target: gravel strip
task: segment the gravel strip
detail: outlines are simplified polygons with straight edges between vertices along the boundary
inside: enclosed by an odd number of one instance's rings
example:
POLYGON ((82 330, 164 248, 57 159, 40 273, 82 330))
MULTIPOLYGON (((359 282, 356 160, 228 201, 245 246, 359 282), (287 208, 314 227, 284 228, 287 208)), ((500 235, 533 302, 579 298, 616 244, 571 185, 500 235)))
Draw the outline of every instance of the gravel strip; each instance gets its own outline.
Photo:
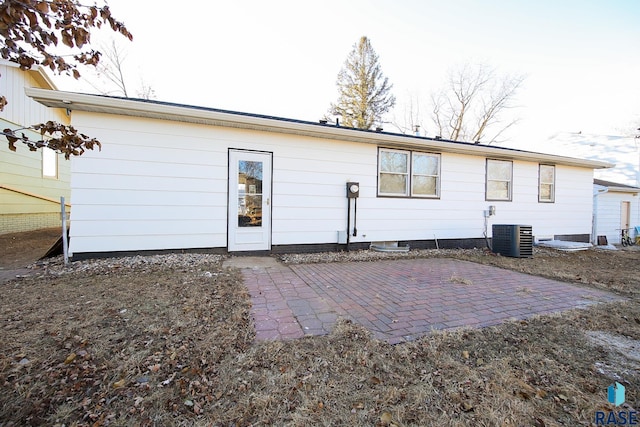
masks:
MULTIPOLYGON (((131 269, 144 271, 160 268, 182 268, 193 269, 205 264, 209 265, 220 263, 230 255, 202 254, 194 253, 184 254, 170 254, 143 256, 144 255, 75 261, 65 265, 62 256, 55 257, 39 261, 26 267, 33 270, 39 270, 48 275, 59 275, 88 272, 95 273, 111 273, 118 270, 131 269)), ((296 264, 342 262, 359 262, 381 260, 449 257, 456 258, 462 256, 496 256, 484 249, 413 249, 408 252, 381 252, 373 250, 362 250, 334 252, 281 254, 276 257, 284 264, 296 264)), ((534 255, 543 253, 547 256, 562 256, 556 251, 540 248, 534 248, 534 255)))
POLYGON ((44 274, 55 275, 62 275, 74 273, 113 273, 114 271, 133 270, 147 271, 152 269, 165 268, 175 269, 178 268, 187 268, 191 269, 198 266, 216 264, 220 263, 226 257, 222 255, 189 253, 190 254, 170 254, 143 256, 143 255, 112 258, 98 259, 93 259, 71 262, 65 266, 63 257, 59 256, 37 262, 29 266, 30 269, 44 269, 44 274))
POLYGON ((283 254, 278 257, 285 264, 298 264, 315 263, 338 262, 351 262, 380 260, 399 259, 432 258, 445 257, 451 257, 455 255, 465 254, 471 254, 480 255, 484 251, 480 249, 434 249, 412 250, 408 252, 379 252, 371 249, 345 252, 300 253, 298 254, 283 254))

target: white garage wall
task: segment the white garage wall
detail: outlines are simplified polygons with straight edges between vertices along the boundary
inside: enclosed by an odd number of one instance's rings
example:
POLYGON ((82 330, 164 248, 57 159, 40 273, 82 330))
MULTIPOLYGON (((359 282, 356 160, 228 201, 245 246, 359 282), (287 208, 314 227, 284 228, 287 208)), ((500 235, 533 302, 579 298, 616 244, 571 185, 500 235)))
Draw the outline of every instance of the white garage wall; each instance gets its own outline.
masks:
MULTIPOLYGON (((622 201, 630 202, 630 211, 631 216, 630 221, 631 227, 640 226, 640 220, 638 196, 631 193, 609 191, 609 192, 598 194, 595 204, 596 214, 596 236, 606 236, 608 244, 619 244, 621 241, 621 223, 622 201)), ((632 230, 630 235, 634 238, 636 233, 632 230)), ((605 189, 605 187, 596 186, 598 188, 605 189)))

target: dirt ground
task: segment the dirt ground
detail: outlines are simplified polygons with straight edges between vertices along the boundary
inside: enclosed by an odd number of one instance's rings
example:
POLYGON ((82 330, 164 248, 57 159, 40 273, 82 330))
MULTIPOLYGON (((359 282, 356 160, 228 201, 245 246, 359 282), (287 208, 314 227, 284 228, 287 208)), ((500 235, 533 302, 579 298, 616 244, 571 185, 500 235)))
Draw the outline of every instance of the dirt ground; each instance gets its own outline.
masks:
POLYGON ((61 229, 57 228, 49 228, 30 232, 18 233, 0 234, 0 247, 3 249, 0 252, 0 268, 9 269, 15 269, 27 266, 44 256, 47 252, 56 242, 61 236, 61 229))
MULTIPOLYGON (((531 260, 495 256, 483 250, 411 251, 408 256, 459 258, 604 289, 626 297, 628 302, 596 306, 559 315, 510 322, 496 327, 438 332, 413 342, 391 345, 374 339, 360 326, 342 320, 330 335, 285 342, 256 343, 250 313, 250 299, 236 269, 223 269, 220 256, 182 255, 75 263, 64 269, 58 261, 44 264, 31 275, 1 285, 0 326, 0 425, 202 425, 237 426, 279 425, 456 426, 460 425, 517 426, 595 425, 595 412, 615 410, 607 401, 606 388, 615 380, 626 386, 626 410, 640 406, 640 252, 634 250, 565 252, 538 249, 531 260)), ((58 237, 44 232, 40 238, 0 235, 0 268, 21 267, 41 256, 58 237)), ((326 258, 340 260, 334 253, 326 258)))

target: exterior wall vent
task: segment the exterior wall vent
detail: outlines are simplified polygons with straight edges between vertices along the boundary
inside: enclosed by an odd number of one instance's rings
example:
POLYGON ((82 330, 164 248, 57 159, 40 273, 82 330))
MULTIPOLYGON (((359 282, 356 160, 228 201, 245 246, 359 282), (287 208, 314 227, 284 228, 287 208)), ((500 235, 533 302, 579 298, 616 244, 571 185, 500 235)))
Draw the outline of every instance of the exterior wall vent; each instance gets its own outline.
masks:
POLYGON ((532 226, 527 225, 497 224, 492 225, 492 252, 505 256, 521 258, 529 258, 533 256, 533 239, 532 226))

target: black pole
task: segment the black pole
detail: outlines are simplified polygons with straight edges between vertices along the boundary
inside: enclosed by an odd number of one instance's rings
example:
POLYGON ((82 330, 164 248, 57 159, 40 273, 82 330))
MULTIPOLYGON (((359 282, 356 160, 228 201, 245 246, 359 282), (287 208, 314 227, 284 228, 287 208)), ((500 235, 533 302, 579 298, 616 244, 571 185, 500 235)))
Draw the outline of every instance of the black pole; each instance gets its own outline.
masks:
POLYGON ((347 198, 348 203, 347 222, 347 230, 346 240, 347 238, 346 244, 346 248, 348 252, 349 250, 350 236, 350 231, 349 233, 350 227, 350 213, 351 209, 350 208, 351 202, 351 198, 347 198))
POLYGON ((354 198, 354 222, 353 227, 354 225, 353 231, 353 235, 354 237, 357 236, 357 230, 356 226, 357 220, 357 198, 354 198))

